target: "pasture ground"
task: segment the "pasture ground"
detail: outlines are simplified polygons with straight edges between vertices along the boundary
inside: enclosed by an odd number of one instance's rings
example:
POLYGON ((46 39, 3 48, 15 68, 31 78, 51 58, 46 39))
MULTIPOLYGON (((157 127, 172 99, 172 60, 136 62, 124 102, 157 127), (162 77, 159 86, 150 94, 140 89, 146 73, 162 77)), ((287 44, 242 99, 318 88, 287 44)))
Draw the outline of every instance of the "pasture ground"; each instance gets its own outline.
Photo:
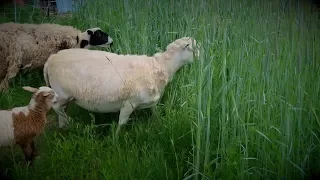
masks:
MULTIPOLYGON (((167 44, 182 36, 194 36, 202 45, 202 55, 196 63, 183 67, 167 87, 160 103, 154 108, 135 112, 129 125, 124 129, 118 141, 114 137, 118 114, 97 114, 91 113, 72 104, 67 113, 74 119, 71 127, 64 131, 56 128, 54 111, 50 111, 49 116, 50 121, 44 134, 35 140, 41 156, 36 160, 34 169, 29 169, 20 164, 23 157, 19 147, 0 149, 0 168, 7 177, 15 179, 140 179, 268 179, 307 179, 313 175, 319 175, 320 167, 320 131, 320 37, 319 10, 304 1, 272 0, 268 1, 254 0, 207 0, 199 1, 165 0, 161 1, 151 0, 113 1, 97 0, 93 3, 88 4, 69 17, 46 18, 37 10, 31 7, 17 8, 17 21, 37 23, 50 22, 74 26, 83 30, 89 27, 98 26, 107 31, 114 40, 113 52, 151 55, 160 50, 164 50, 167 44)), ((29 101, 31 94, 21 89, 23 85, 38 86, 44 85, 41 71, 18 76, 11 81, 9 91, 0 94, 0 105, 2 109, 25 105, 29 101)), ((10 8, 1 8, 0 22, 14 21, 14 11, 10 8)))

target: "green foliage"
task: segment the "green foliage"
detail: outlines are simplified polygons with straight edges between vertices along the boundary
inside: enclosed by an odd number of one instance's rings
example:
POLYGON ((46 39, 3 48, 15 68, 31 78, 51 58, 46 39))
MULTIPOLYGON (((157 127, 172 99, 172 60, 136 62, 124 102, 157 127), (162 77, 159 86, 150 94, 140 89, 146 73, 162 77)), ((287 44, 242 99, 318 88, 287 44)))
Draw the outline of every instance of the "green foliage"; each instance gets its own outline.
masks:
MULTIPOLYGON (((302 179, 319 170, 320 130, 320 73, 319 12, 308 4, 296 1, 272 1, 234 0, 196 1, 168 0, 159 2, 155 0, 109 1, 100 0, 88 1, 69 18, 45 18, 39 15, 30 17, 30 13, 19 20, 25 22, 52 22, 74 26, 81 29, 98 26, 107 31, 114 40, 113 52, 151 55, 160 50, 165 50, 166 45, 175 39, 184 36, 194 36, 202 45, 202 54, 198 61, 181 69, 167 87, 164 96, 156 108, 134 112, 130 122, 117 141, 114 136, 114 132, 119 114, 93 114, 72 104, 68 111, 73 120, 72 126, 65 132, 49 125, 43 136, 36 138, 41 156, 36 162, 35 169, 28 171, 19 163, 22 157, 19 149, 3 148, 0 152, 0 167, 9 167, 9 172, 15 179, 189 179, 302 179)), ((44 84, 40 71, 23 76, 19 76, 11 82, 11 89, 7 92, 0 94, 0 108, 8 108, 26 104, 30 98, 30 94, 20 88, 24 85, 40 86, 44 84)), ((12 21, 13 15, 7 15, 0 20, 12 21)), ((50 112, 49 119, 55 121, 55 112, 50 112)))

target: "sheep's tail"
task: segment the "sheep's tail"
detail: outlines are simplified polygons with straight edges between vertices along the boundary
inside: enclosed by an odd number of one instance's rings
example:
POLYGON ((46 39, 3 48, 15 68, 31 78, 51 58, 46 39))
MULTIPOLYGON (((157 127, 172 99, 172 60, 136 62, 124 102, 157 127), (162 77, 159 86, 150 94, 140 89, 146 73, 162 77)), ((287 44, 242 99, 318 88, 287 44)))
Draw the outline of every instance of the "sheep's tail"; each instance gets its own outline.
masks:
POLYGON ((45 63, 43 69, 43 74, 46 85, 47 86, 51 88, 49 80, 48 69, 48 65, 49 61, 53 61, 52 60, 56 55, 57 54, 52 54, 52 56, 51 54, 45 63))
POLYGON ((50 85, 48 73, 48 63, 47 61, 44 65, 43 73, 46 85, 46 86, 51 87, 50 85))

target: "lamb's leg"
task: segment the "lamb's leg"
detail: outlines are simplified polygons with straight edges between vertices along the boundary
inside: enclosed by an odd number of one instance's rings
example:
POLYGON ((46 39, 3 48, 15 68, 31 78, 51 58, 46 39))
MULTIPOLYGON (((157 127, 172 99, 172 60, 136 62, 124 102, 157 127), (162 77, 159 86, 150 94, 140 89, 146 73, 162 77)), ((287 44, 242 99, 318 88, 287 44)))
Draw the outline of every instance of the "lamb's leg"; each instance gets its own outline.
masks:
POLYGON ((120 131, 121 127, 127 123, 129 119, 129 117, 134 110, 135 108, 135 106, 129 102, 125 102, 120 111, 118 126, 116 132, 116 136, 118 136, 120 131))
POLYGON ((31 145, 32 153, 32 157, 34 158, 38 156, 39 154, 36 148, 35 149, 35 144, 33 139, 30 144, 31 145))
POLYGON ((32 150, 31 146, 30 141, 29 141, 25 143, 20 145, 23 151, 25 158, 25 159, 28 163, 29 161, 31 166, 33 165, 32 161, 33 159, 32 154, 32 150))

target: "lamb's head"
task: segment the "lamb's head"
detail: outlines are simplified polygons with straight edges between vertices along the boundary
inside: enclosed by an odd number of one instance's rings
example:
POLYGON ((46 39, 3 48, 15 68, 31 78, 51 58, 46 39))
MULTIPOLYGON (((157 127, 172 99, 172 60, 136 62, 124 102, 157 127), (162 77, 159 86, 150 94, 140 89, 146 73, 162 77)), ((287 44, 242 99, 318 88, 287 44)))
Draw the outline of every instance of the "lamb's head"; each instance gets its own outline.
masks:
POLYGON ((97 28, 91 28, 86 30, 85 32, 79 33, 77 37, 76 38, 78 47, 87 49, 91 46, 103 46, 101 47, 112 45, 113 43, 113 41, 111 37, 105 32, 100 29, 101 28, 95 27, 97 28))
POLYGON ((176 55, 175 57, 179 59, 182 63, 188 63, 193 62, 194 58, 194 56, 197 57, 199 57, 199 44, 194 38, 190 37, 183 37, 179 39, 178 39, 171 43, 167 46, 166 51, 170 53, 174 53, 176 55))
POLYGON ((32 93, 33 93, 30 103, 29 102, 29 106, 32 110, 36 105, 40 105, 39 104, 44 107, 48 110, 52 107, 52 105, 58 102, 58 98, 59 98, 58 94, 50 88, 46 86, 42 86, 38 88, 36 88, 28 86, 24 86, 23 89, 32 93))

